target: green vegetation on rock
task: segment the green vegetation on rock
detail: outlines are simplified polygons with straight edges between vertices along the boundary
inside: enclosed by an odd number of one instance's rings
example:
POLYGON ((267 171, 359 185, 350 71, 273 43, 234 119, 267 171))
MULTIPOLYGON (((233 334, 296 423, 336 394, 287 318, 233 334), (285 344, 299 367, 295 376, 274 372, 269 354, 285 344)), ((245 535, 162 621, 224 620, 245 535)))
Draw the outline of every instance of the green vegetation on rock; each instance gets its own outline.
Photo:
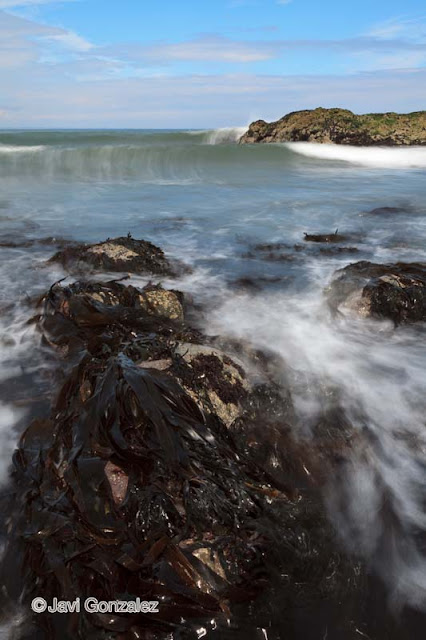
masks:
POLYGON ((239 143, 258 143, 299 141, 342 144, 365 146, 382 145, 395 146, 426 145, 426 110, 407 114, 390 113, 357 115, 348 110, 336 108, 331 109, 317 108, 318 109, 292 112, 275 122, 270 123, 260 120, 253 122, 246 133, 241 138, 239 143))

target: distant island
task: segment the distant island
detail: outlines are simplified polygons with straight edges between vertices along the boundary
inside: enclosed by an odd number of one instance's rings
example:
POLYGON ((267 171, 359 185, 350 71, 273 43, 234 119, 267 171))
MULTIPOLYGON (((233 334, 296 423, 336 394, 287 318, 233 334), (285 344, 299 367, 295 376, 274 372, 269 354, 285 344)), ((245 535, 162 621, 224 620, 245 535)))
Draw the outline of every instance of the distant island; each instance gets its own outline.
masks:
POLYGON ((298 141, 363 146, 403 146, 426 145, 426 110, 407 114, 389 113, 374 113, 363 115, 356 115, 349 110, 337 108, 328 109, 322 108, 292 112, 275 122, 268 123, 262 120, 258 120, 252 123, 247 131, 240 139, 239 143, 272 143, 298 141))

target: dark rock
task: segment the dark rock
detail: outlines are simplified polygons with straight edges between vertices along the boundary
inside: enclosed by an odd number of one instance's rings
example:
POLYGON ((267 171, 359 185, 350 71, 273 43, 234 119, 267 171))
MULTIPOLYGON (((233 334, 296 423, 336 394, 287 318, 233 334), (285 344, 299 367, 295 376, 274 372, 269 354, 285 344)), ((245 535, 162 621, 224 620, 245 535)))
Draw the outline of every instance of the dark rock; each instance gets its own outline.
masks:
POLYGON ((291 247, 285 243, 281 242, 270 242, 268 243, 260 243, 255 245, 247 252, 242 257, 244 258, 266 260, 264 261, 283 262, 291 262, 296 258, 291 252, 291 247), (287 251, 283 251, 284 248, 287 251))
POLYGON ((341 311, 352 311, 364 317, 389 318, 396 324, 411 323, 426 320, 426 265, 421 263, 377 264, 365 261, 361 261, 337 271, 327 294, 329 302, 333 309, 341 311))
POLYGON ((141 274, 152 274, 164 276, 175 275, 177 266, 172 264, 166 257, 162 249, 147 241, 134 239, 130 237, 120 237, 113 239, 108 239, 104 242, 90 245, 80 245, 68 247, 60 251, 51 258, 49 262, 57 262, 63 265, 68 270, 81 270, 87 268, 97 271, 114 271, 141 274))
POLYGON ((63 238, 50 236, 49 237, 41 238, 21 239, 17 240, 15 236, 2 236, 0 239, 0 247, 5 248, 27 248, 39 245, 42 246, 54 246, 62 248, 74 246, 77 246, 78 243, 63 238))
POLYGON ((350 254, 354 254, 359 253, 359 249, 356 247, 348 247, 345 246, 341 247, 321 247, 319 250, 320 253, 324 255, 329 255, 334 256, 332 255, 350 254))
POLYGON ((339 243, 344 242, 348 240, 348 236, 340 234, 336 231, 337 232, 326 234, 312 234, 304 233, 304 239, 306 242, 327 243, 339 243))
POLYGON ((231 282, 232 285, 243 291, 261 291, 264 287, 280 283, 287 281, 288 277, 274 276, 258 276, 254 277, 250 276, 244 276, 231 282))
POLYGON ((375 215, 383 217, 386 216, 394 215, 399 213, 403 213, 407 212, 407 208, 403 207, 377 207, 379 208, 375 208, 367 213, 370 215, 375 215))
POLYGON ((282 242, 270 242, 268 243, 261 243, 254 245, 253 249, 256 251, 266 252, 277 251, 284 249, 288 249, 288 245, 282 242))

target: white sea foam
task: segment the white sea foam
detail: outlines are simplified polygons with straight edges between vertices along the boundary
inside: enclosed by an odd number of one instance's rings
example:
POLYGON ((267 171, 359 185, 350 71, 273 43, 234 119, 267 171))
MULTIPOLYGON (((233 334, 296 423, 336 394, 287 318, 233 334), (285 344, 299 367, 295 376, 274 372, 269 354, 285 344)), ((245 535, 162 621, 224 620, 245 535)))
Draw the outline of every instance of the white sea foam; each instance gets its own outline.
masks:
POLYGON ((8 477, 8 469, 10 465, 12 453, 16 445, 17 436, 14 432, 14 427, 18 421, 23 417, 24 413, 9 405, 0 402, 0 485, 4 484, 8 477))
POLYGON ((43 145, 35 145, 31 146, 19 145, 5 145, 0 143, 0 154, 10 154, 33 153, 42 151, 46 149, 47 147, 43 145))
POLYGON ((232 143, 236 143, 247 130, 249 128, 246 126, 244 127, 235 127, 219 128, 208 132, 206 139, 207 144, 215 145, 217 144, 232 143))
POLYGON ((335 160, 368 167, 387 168, 426 168, 426 147, 356 147, 347 145, 327 144, 300 142, 284 143, 290 150, 304 156, 325 160, 335 160))

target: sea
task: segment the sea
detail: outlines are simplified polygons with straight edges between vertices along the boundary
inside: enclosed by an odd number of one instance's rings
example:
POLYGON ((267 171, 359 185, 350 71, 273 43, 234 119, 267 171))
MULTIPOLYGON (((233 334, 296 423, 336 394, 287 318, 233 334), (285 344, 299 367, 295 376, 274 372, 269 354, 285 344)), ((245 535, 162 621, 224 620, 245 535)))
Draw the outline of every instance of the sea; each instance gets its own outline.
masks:
MULTIPOLYGON (((323 388, 334 389, 355 429, 371 435, 365 456, 348 466, 344 489, 345 511, 340 510, 343 488, 331 486, 324 500, 344 544, 356 549, 386 582, 391 606, 426 610, 426 560, 424 546, 426 530, 426 332, 423 323, 395 328, 390 322, 331 315, 324 296, 336 270, 361 259, 381 263, 426 261, 426 148, 370 148, 302 143, 239 145, 245 127, 208 130, 80 130, 0 131, 0 481, 6 486, 16 439, 30 419, 46 410, 40 397, 50 384, 49 361, 32 318, 36 298, 67 274, 47 261, 63 240, 94 242, 127 234, 152 241, 169 255, 190 265, 192 269, 175 280, 164 280, 162 284, 185 291, 203 306, 203 330, 212 335, 225 335, 244 340, 281 358, 287 379, 295 381, 292 390, 298 420, 296 437, 310 438, 313 423, 324 400, 323 388), (305 240, 305 234, 337 232, 348 237, 344 251, 336 252, 305 240), (385 498, 391 501, 398 525, 393 528, 384 520, 381 506, 385 498), (385 559, 380 549, 382 539, 389 540, 385 559)), ((146 284, 147 278, 133 277, 133 284, 146 284)))

